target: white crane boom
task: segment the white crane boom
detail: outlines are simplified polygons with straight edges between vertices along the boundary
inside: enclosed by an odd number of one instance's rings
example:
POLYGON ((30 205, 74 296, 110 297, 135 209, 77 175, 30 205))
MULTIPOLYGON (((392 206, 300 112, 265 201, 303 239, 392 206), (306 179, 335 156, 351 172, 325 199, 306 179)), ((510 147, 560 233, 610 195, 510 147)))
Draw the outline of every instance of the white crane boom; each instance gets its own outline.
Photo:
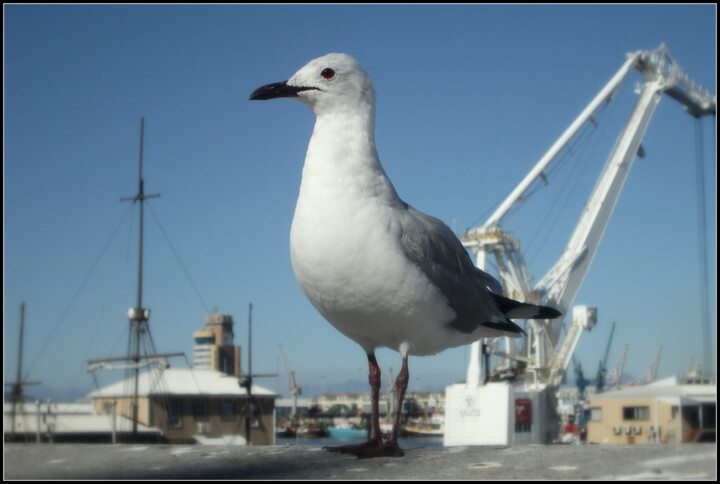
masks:
MULTIPOLYGON (((716 113, 716 96, 704 92, 694 84, 669 55, 666 47, 663 43, 659 48, 652 51, 630 53, 622 66, 498 208, 481 227, 468 230, 462 237, 463 245, 475 252, 477 266, 485 270, 487 254, 494 254, 497 260, 498 272, 506 294, 516 299, 552 306, 567 314, 589 269, 635 158, 641 148, 641 143, 657 104, 664 93, 681 102, 689 113, 696 117, 716 113), (602 103, 611 100, 620 84, 633 69, 637 69, 645 79, 636 104, 627 123, 613 149, 564 252, 556 263, 537 285, 533 286, 516 239, 502 231, 500 221, 515 206, 524 200, 529 189, 538 178, 546 179, 546 169, 586 122, 594 120, 593 116, 602 103)), ((564 340, 560 341, 563 319, 546 321, 529 321, 530 329, 526 345, 527 356, 517 358, 518 348, 507 340, 507 356, 528 362, 528 368, 537 371, 548 384, 556 385, 560 383, 579 338, 578 328, 570 324, 564 340)), ((467 382, 470 386, 480 384, 479 342, 473 344, 467 382)))
MULTIPOLYGON (((640 146, 651 117, 660 99, 663 87, 662 80, 646 82, 629 120, 605 166, 564 253, 555 265, 537 285, 537 289, 544 289, 546 296, 546 303, 565 313, 574 299, 586 275, 599 246, 600 242, 640 146)), ((557 339, 561 324, 553 322, 550 327, 550 338, 554 343, 557 339)))
POLYGON ((573 122, 513 191, 488 219, 481 228, 485 229, 499 224, 501 220, 514 206, 522 201, 524 195, 537 178, 543 176, 546 168, 586 122, 590 120, 601 104, 611 98, 620 84, 634 67, 641 55, 641 51, 628 55, 626 62, 573 122))
POLYGON ((291 370, 285 351, 281 343, 280 342, 279 347, 281 351, 288 376, 289 392, 293 399, 293 405, 291 417, 292 419, 296 418, 297 414, 297 404, 298 396, 301 394, 302 390, 298 384, 295 376, 295 372, 291 370))

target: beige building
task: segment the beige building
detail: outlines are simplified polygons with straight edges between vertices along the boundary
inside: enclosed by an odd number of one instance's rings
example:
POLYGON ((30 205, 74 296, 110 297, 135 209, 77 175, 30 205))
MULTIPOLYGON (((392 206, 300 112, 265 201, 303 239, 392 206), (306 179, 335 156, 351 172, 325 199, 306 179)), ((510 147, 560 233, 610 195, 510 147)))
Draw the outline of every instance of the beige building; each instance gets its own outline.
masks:
MULTIPOLYGON (((324 413, 334 407, 343 406, 351 413, 371 413, 371 393, 351 393, 329 394, 325 393, 317 396, 312 402, 319 406, 324 413)), ((418 411, 429 413, 436 411, 442 411, 445 403, 445 395, 443 391, 420 391, 416 392, 408 392, 405 397, 405 402, 414 402, 418 411)), ((385 392, 380 394, 379 403, 379 413, 388 415, 392 413, 394 405, 393 406, 395 396, 390 396, 385 392)))
POLYGON ((647 385, 631 387, 624 387, 591 396, 588 405, 587 441, 591 443, 606 444, 629 444, 711 442, 716 442, 716 377, 684 376, 670 377, 647 385))
MULTIPOLYGON (((219 371, 181 368, 157 369, 141 372, 138 384, 138 422, 145 426, 159 429, 166 440, 173 443, 187 442, 245 444, 247 432, 253 445, 275 445, 275 414, 274 401, 277 396, 274 392, 254 384, 251 390, 252 398, 248 397, 246 389, 239 385, 238 378, 219 371)), ((114 404, 116 414, 126 417, 121 421, 128 425, 132 416, 132 378, 102 388, 87 395, 92 398, 96 413, 112 415, 114 404)))
MULTIPOLYGON (((61 403, 37 402, 18 402, 13 410, 13 403, 4 403, 4 426, 5 442, 98 443, 112 443, 112 420, 106 415, 98 415, 91 403, 61 403)), ((137 435, 133 440, 138 441, 156 442, 162 437, 159 430, 140 424, 137 429, 137 435)), ((122 430, 117 431, 118 440, 123 441, 130 438, 131 424, 126 417, 118 416, 116 426, 122 430)))
POLYGON ((215 314, 208 314, 205 319, 205 326, 203 330, 194 333, 194 369, 209 369, 221 371, 226 374, 239 377, 241 373, 240 354, 240 347, 234 344, 233 319, 231 315, 215 314))

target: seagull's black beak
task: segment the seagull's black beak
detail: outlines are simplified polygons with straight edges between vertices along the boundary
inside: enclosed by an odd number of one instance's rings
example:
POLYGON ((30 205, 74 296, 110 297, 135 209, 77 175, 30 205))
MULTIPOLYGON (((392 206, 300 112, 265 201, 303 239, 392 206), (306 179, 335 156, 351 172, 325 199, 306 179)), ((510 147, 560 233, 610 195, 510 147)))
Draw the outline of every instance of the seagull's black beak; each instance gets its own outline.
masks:
POLYGON ((315 90, 319 88, 311 87, 289 86, 286 81, 284 81, 263 86, 257 89, 250 95, 249 100, 266 100, 275 98, 290 97, 297 97, 299 92, 309 90, 315 90))

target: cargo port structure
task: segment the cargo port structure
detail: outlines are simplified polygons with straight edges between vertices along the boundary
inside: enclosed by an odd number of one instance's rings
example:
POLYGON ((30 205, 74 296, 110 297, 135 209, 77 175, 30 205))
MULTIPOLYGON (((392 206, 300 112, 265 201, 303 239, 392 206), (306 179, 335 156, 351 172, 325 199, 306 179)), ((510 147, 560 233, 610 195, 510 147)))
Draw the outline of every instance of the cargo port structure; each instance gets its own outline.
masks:
POLYGON ((528 335, 517 344, 508 338, 485 339, 472 344, 466 381, 446 387, 445 445, 536 443, 551 443, 559 427, 555 410, 557 387, 561 382, 581 334, 596 325, 597 308, 583 306, 571 307, 590 267, 635 157, 645 155, 641 143, 658 102, 665 94, 683 104, 687 112, 696 118, 716 114, 716 97, 696 85, 680 67, 663 44, 655 50, 629 53, 623 65, 483 225, 469 230, 461 237, 463 245, 475 255, 477 267, 486 270, 489 255, 494 257, 505 294, 511 298, 558 308, 569 321, 563 325, 564 318, 552 320, 530 320, 523 323, 528 335), (584 125, 595 122, 595 111, 612 99, 624 79, 636 69, 645 79, 638 87, 639 96, 627 122, 614 146, 563 254, 538 284, 533 284, 517 239, 501 227, 501 222, 511 209, 522 203, 539 180, 547 181, 548 168, 584 125))

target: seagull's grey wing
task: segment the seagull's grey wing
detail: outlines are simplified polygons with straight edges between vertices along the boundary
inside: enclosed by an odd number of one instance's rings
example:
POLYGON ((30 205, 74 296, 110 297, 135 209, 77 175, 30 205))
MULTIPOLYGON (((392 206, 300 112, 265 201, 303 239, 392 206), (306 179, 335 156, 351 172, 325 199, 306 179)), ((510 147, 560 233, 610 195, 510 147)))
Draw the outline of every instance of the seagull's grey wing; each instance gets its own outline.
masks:
POLYGON ((418 211, 409 205, 401 220, 402 231, 401 242, 402 248, 406 256, 420 267, 425 274, 441 291, 456 314, 456 319, 450 322, 450 326, 464 333, 472 333, 480 325, 514 333, 523 332, 519 327, 505 318, 496 306, 493 296, 502 294, 502 288, 499 282, 488 274, 474 266, 467 252, 450 228, 438 219, 418 211))

